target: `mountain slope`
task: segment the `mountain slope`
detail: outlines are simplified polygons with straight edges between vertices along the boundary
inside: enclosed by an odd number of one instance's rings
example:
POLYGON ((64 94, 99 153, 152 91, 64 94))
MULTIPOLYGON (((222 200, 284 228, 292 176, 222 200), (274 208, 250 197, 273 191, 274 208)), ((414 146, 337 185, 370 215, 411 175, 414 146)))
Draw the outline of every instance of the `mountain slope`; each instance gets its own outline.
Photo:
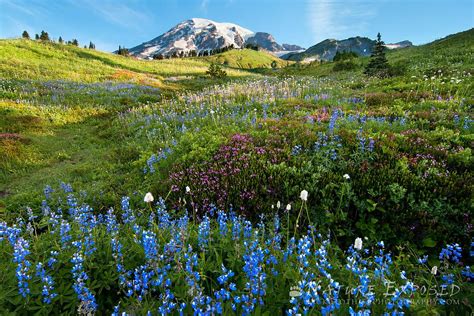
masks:
MULTIPOLYGON (((327 39, 307 49, 306 51, 298 53, 290 53, 281 57, 284 59, 298 61, 332 60, 337 51, 351 51, 356 53, 361 56, 369 56, 376 41, 365 37, 361 37, 357 36, 342 40, 327 39)), ((392 44, 387 44, 386 47, 390 49, 401 48, 412 46, 410 40, 392 44)))
POLYGON ((206 19, 197 18, 193 18, 180 23, 165 33, 149 41, 132 48, 128 51, 133 55, 142 59, 151 59, 155 55, 160 55, 167 56, 175 54, 185 54, 193 51, 198 52, 211 51, 217 49, 221 49, 225 47, 242 48, 247 44, 253 44, 271 52, 287 51, 287 48, 301 47, 294 45, 282 46, 276 42, 272 35, 262 32, 254 32, 233 23, 221 23, 206 19))

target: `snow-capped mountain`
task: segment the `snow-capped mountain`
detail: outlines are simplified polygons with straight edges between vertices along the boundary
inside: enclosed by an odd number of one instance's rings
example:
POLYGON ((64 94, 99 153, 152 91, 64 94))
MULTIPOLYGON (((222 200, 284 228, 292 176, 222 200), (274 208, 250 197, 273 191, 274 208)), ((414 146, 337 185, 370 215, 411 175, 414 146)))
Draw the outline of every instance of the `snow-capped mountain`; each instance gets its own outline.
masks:
POLYGON ((130 49, 129 52, 136 57, 144 59, 151 59, 155 55, 161 55, 165 56, 175 54, 187 53, 191 51, 202 52, 232 46, 235 48, 242 48, 247 44, 251 44, 256 45, 270 52, 293 51, 301 50, 302 48, 296 45, 281 45, 276 42, 271 34, 260 32, 254 32, 233 23, 221 23, 206 19, 198 18, 194 18, 180 23, 165 33, 149 41, 130 49), (296 49, 289 49, 287 48, 298 48, 296 49))
MULTIPOLYGON (((327 39, 309 48, 305 52, 289 53, 284 55, 280 58, 296 61, 306 61, 308 62, 316 60, 332 60, 334 57, 337 51, 351 51, 356 53, 361 56, 370 56, 371 53, 376 41, 365 37, 361 37, 357 36, 342 40, 331 39, 327 39)), ((414 45, 409 41, 403 41, 398 43, 388 44, 384 45, 389 49, 395 49, 408 47, 414 45)))

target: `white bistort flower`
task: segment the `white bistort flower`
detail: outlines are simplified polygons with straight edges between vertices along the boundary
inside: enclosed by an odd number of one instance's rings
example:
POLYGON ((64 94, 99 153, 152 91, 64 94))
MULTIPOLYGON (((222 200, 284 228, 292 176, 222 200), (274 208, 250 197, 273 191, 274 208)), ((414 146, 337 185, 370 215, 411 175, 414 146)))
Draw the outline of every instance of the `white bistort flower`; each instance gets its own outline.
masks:
POLYGON ((286 209, 288 211, 292 210, 291 209, 291 204, 287 204, 286 209))
POLYGON ((344 174, 343 177, 344 179, 349 180, 350 178, 350 176, 348 174, 344 174))
POLYGON ((190 193, 190 191, 191 191, 189 186, 185 186, 187 187, 185 189, 186 193, 190 193))
POLYGON ((144 198, 144 202, 149 203, 154 201, 154 199, 153 195, 150 192, 146 193, 146 194, 144 198))
POLYGON ((358 250, 362 250, 363 242, 361 238, 359 236, 357 239, 356 237, 354 244, 354 248, 358 250))
POLYGON ((301 200, 306 201, 307 201, 308 195, 308 191, 304 190, 302 190, 300 194, 300 196, 301 200))
POLYGON ((280 201, 278 201, 276 205, 279 210, 281 206, 281 205, 280 201))
POLYGON ((438 266, 437 268, 437 266, 433 266, 431 270, 431 274, 436 275, 437 273, 438 266))

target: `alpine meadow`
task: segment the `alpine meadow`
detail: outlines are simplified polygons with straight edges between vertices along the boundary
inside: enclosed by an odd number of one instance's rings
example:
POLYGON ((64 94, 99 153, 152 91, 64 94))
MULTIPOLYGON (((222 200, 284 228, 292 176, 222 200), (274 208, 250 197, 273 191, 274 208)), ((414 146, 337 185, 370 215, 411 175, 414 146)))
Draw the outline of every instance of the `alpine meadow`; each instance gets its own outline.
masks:
MULTIPOLYGON (((398 38, 377 24, 370 24, 368 37, 358 34, 332 39, 330 34, 308 48, 278 42, 268 30, 284 38, 281 28, 270 23, 267 30, 255 32, 241 25, 260 25, 235 20, 236 24, 195 17, 161 26, 168 31, 137 46, 116 43, 118 50, 106 53, 94 33, 86 43, 80 36, 63 39, 56 26, 66 27, 66 19, 42 20, 38 30, 25 26, 9 35, 18 16, 30 17, 67 4, 74 10, 86 2, 110 24, 123 16, 109 17, 132 3, 121 1, 106 14, 98 10, 101 1, 59 1, 47 9, 36 1, 0 1, 1 36, 0 45, 0 315, 440 315, 472 315, 474 311, 474 110, 474 29, 460 29, 455 33, 434 33, 431 41, 414 40, 425 30, 412 27, 413 43, 405 38, 385 43, 385 38, 398 38)), ((240 0, 230 1, 204 1, 194 9, 213 20, 229 20, 216 7, 237 6, 240 0)), ((128 42, 137 44, 141 41, 124 32, 128 42)), ((158 35, 156 30, 145 31, 148 38, 158 35)), ((159 21, 165 12, 153 14, 153 20, 159 21)), ((182 8, 189 17, 200 13, 182 8)), ((403 8, 402 1, 391 2, 403 8)))

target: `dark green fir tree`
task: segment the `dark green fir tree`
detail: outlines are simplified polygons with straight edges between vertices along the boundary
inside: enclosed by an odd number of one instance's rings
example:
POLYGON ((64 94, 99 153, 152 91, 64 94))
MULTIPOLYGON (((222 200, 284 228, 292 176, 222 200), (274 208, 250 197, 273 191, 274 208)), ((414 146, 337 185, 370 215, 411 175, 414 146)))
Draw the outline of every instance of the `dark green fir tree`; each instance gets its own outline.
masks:
POLYGON ((386 58, 385 53, 385 48, 386 50, 385 44, 381 39, 380 33, 378 33, 376 42, 372 51, 369 62, 366 67, 364 73, 369 76, 373 76, 383 78, 389 76, 390 72, 390 66, 386 58))

